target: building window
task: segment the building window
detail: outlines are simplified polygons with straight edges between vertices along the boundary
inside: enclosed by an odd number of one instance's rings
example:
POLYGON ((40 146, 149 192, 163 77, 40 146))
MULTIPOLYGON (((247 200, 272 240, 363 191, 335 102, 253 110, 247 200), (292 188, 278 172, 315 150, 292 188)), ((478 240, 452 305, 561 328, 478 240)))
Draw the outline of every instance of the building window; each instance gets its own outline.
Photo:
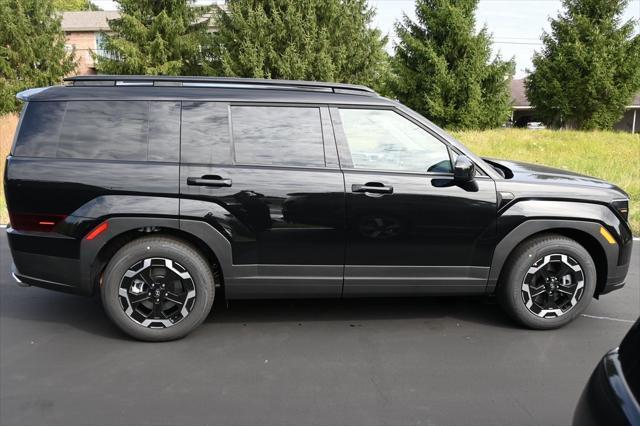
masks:
POLYGON ((96 48, 95 52, 97 55, 106 57, 111 58, 111 56, 105 49, 105 44, 106 40, 105 33, 101 32, 96 32, 95 34, 96 48))

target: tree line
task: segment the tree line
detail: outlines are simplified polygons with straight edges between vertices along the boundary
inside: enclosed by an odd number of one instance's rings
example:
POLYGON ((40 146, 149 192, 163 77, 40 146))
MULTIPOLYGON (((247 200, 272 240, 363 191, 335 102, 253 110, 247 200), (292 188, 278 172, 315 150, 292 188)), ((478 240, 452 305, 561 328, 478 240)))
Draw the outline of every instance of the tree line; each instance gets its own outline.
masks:
MULTIPOLYGON (((110 30, 94 55, 99 73, 109 74, 202 75, 330 81, 368 85, 382 94, 395 98, 443 127, 451 129, 483 129, 501 126, 511 117, 510 84, 515 71, 514 59, 506 60, 491 50, 492 38, 486 25, 478 29, 475 16, 479 0, 415 0, 415 20, 404 15, 394 28, 396 38, 391 55, 386 50, 388 37, 372 26, 375 11, 366 0, 228 0, 225 7, 196 5, 193 0, 117 0, 121 18, 109 21, 110 30)), ((563 0, 563 9, 551 22, 551 32, 542 34, 543 47, 533 57, 534 70, 529 70, 525 82, 527 96, 547 125, 584 129, 610 129, 624 112, 624 107, 640 88, 640 39, 638 21, 622 21, 622 14, 629 0, 563 0)), ((55 84, 75 69, 73 53, 65 48, 65 38, 60 26, 60 9, 96 10, 90 0, 0 0, 0 113, 19 111, 20 106, 14 94, 27 88, 55 84)))

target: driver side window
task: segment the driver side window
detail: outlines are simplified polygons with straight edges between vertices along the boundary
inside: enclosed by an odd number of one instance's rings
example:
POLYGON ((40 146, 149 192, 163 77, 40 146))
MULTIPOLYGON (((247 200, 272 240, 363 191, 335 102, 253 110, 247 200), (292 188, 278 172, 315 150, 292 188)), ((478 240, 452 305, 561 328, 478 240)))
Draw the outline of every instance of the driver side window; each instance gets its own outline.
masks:
POLYGON ((391 110, 359 109, 339 108, 340 116, 355 169, 416 172, 451 173, 452 168, 447 146, 432 135, 409 120, 391 110))

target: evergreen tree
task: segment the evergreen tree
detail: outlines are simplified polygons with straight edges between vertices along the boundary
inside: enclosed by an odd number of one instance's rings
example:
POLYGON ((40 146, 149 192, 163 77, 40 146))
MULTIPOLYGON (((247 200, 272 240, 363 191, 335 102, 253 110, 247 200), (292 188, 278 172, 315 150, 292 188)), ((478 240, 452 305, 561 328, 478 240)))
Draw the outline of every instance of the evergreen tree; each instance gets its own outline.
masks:
POLYGON ((376 11, 367 5, 367 0, 228 0, 226 11, 220 11, 218 19, 213 68, 219 75, 260 78, 312 80, 358 83, 380 88, 389 71, 388 56, 384 49, 387 37, 382 37, 380 31, 369 27, 376 11))
POLYGON ((16 93, 27 88, 52 85, 61 82, 62 77, 75 70, 73 54, 65 50, 65 37, 60 25, 60 16, 56 15, 51 2, 38 0, 0 0, 0 114, 4 114, 19 111, 21 105, 15 98, 16 93))
POLYGON ((97 55, 97 68, 101 73, 110 74, 175 75, 202 75, 208 73, 204 59, 211 43, 208 31, 211 7, 194 5, 195 0, 117 0, 121 14, 120 18, 108 21, 111 33, 105 35, 103 45, 99 47, 104 53, 97 55))
POLYGON ((528 99, 546 124, 581 129, 610 129, 624 113, 624 107, 640 88, 640 35, 633 35, 637 21, 622 22, 622 12, 629 1, 625 0, 563 0, 565 12, 551 21, 551 34, 544 32, 542 39, 544 46, 541 52, 535 52, 533 59, 534 71, 529 74, 525 81, 528 99))
POLYGON ((391 90, 401 102, 424 115, 441 126, 453 129, 481 129, 499 126, 506 122, 510 114, 510 98, 509 83, 515 69, 514 61, 502 61, 499 55, 491 61, 491 38, 485 26, 476 33, 474 16, 478 0, 416 0, 416 10, 417 21, 413 21, 405 15, 395 27, 398 39, 392 64, 395 77, 391 82, 391 90))

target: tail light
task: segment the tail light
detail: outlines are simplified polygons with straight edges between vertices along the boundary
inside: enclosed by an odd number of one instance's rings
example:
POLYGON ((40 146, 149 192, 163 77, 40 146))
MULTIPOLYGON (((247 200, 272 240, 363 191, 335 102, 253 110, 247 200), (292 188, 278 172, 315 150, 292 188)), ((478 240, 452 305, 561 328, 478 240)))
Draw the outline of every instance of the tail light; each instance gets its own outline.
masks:
POLYGON ((20 213, 10 212, 9 214, 11 227, 16 230, 23 231, 32 231, 49 232, 53 230, 55 226, 66 218, 66 215, 54 214, 44 214, 20 213))
POLYGON ((625 221, 629 221, 629 200, 627 199, 621 199, 617 200, 613 200, 612 205, 616 211, 618 211, 625 221))

